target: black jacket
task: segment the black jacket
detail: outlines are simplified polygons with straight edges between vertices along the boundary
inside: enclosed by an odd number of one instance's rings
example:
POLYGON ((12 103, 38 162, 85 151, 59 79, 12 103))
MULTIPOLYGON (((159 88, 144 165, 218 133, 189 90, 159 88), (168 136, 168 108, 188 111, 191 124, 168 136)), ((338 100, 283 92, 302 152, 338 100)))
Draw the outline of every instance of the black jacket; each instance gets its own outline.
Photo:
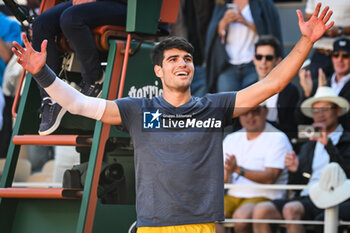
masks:
MULTIPOLYGON (((289 172, 289 179, 288 184, 308 184, 309 179, 304 176, 303 177, 303 173, 307 173, 311 175, 313 171, 312 170, 312 166, 314 154, 314 150, 316 145, 316 141, 308 141, 301 147, 299 157, 299 164, 297 172, 289 172)), ((328 153, 330 157, 330 162, 337 162, 342 168, 346 174, 347 177, 350 178, 350 132, 344 131, 337 145, 333 145, 331 139, 325 147, 325 148, 328 153)))
POLYGON ((297 136, 297 124, 294 115, 295 110, 297 107, 298 102, 299 98, 299 92, 297 88, 294 84, 290 83, 280 92, 277 102, 278 116, 278 123, 273 122, 269 122, 272 124, 277 128, 284 132, 288 137, 289 139, 294 138, 297 136))

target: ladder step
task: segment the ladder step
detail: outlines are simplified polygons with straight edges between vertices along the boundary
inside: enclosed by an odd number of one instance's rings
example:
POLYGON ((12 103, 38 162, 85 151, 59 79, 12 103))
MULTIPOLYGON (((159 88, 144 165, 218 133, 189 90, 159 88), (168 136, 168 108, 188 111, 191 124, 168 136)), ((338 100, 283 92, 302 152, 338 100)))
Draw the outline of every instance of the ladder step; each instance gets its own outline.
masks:
POLYGON ((82 196, 83 190, 81 189, 55 188, 0 188, 0 197, 5 198, 28 198, 49 199, 80 199, 82 196))
POLYGON ((92 142, 92 136, 82 135, 49 135, 45 136, 35 135, 17 135, 13 137, 13 143, 16 145, 53 145, 74 146, 91 146, 92 142))

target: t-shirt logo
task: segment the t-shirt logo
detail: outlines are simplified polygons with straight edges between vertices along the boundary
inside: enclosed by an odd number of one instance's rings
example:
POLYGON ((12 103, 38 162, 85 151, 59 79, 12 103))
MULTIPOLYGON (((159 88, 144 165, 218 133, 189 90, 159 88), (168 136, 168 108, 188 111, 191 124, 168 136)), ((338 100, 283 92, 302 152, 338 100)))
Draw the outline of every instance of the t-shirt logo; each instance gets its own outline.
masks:
POLYGON ((156 112, 144 112, 143 115, 143 128, 146 129, 155 129, 160 128, 160 116, 163 115, 159 112, 159 108, 156 112))

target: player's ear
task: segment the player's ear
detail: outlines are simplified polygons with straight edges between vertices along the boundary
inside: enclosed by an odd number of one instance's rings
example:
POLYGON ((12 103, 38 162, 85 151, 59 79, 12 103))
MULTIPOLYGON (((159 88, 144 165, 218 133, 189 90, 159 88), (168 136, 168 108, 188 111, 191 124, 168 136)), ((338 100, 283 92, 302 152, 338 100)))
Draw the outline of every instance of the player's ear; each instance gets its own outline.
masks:
POLYGON ((157 77, 162 78, 163 76, 163 71, 161 66, 157 65, 154 66, 154 71, 157 77))

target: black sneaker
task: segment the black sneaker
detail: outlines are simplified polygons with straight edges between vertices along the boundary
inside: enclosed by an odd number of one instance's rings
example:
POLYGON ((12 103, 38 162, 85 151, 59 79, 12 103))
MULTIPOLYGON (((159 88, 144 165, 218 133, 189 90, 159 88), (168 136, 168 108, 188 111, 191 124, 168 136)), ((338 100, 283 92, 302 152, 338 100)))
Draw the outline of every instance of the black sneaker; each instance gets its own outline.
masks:
POLYGON ((103 70, 102 78, 98 81, 93 84, 90 84, 86 82, 82 81, 80 85, 81 87, 81 93, 88 96, 93 97, 100 97, 102 93, 102 87, 104 79, 105 72, 103 70))
POLYGON ((81 87, 81 93, 88 96, 93 97, 100 97, 102 93, 102 86, 103 84, 101 83, 89 84, 85 82, 82 82, 81 87))
POLYGON ((66 110, 61 107, 58 103, 54 102, 51 98, 47 97, 43 99, 41 107, 41 122, 39 128, 39 134, 42 135, 48 135, 54 132, 59 126, 62 118, 66 112, 66 110))

